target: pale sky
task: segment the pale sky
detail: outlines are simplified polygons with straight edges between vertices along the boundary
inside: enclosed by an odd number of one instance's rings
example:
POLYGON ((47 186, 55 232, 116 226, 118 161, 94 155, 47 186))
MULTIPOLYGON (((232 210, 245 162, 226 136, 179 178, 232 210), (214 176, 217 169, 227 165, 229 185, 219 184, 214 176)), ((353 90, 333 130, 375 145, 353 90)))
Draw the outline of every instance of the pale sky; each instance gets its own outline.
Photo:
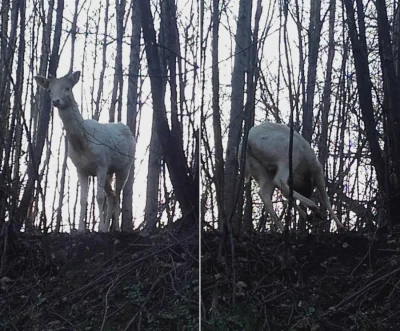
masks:
MULTIPOLYGON (((94 36, 90 35, 85 46, 83 35, 87 18, 91 27, 90 32, 94 33, 94 22, 97 21, 98 4, 92 1, 85 1, 78 20, 78 33, 75 48, 74 69, 82 72, 81 80, 74 88, 75 99, 79 102, 83 118, 90 118, 91 84, 94 55, 94 36), (92 8, 89 17, 85 16, 88 5, 92 8), (85 69, 81 69, 83 60, 85 69)), ((222 14, 219 34, 220 48, 220 103, 222 118, 222 127, 225 144, 229 122, 231 83, 231 73, 233 69, 235 48, 234 37, 236 30, 236 20, 239 0, 233 0, 225 3, 228 15, 222 14)), ((272 17, 271 26, 264 45, 261 69, 275 98, 277 94, 273 81, 280 73, 281 77, 281 89, 279 93, 279 106, 283 119, 287 124, 289 111, 288 92, 282 77, 287 75, 286 71, 278 73, 279 51, 280 43, 278 30, 279 26, 279 3, 264 1, 260 29, 260 33, 263 29, 265 22, 272 17)), ((133 210, 135 227, 142 222, 144 210, 147 173, 148 146, 150 140, 152 111, 149 80, 147 76, 144 83, 142 101, 146 100, 138 117, 140 124, 139 136, 136 149, 134 196, 133 210)), ((51 207, 56 183, 53 179, 57 170, 57 155, 61 133, 61 120, 55 110, 53 138, 52 142, 48 193, 51 197, 47 203, 47 217, 51 219, 51 207)), ((107 51, 107 63, 110 68, 106 69, 103 96, 104 106, 99 122, 108 122, 108 109, 113 84, 115 44, 111 44, 107 51)), ((293 66, 294 78, 298 78, 298 42, 297 29, 293 19, 289 17, 288 30, 291 52, 290 60, 293 66)), ((207 49, 205 96, 205 109, 207 115, 211 115, 211 35, 209 35, 207 49)), ((65 40, 67 33, 63 32, 61 47, 62 51, 57 76, 65 75, 69 69, 71 40, 65 40)), ((70 211, 63 209, 64 220, 71 214, 75 200, 75 194, 77 181, 75 168, 68 158, 68 174, 70 178, 70 211)), ((189 20, 190 1, 178 1, 179 28, 182 36, 183 27, 180 22, 189 20)), ((128 69, 129 55, 130 17, 126 22, 126 41, 123 45, 123 66, 126 73, 128 69)), ((188 67, 188 83, 185 94, 189 104, 193 98, 200 106, 200 84, 196 88, 195 96, 191 96, 192 68, 188 67)), ((66 2, 64 13, 64 31, 69 30, 73 15, 74 4, 66 2)), ((110 6, 108 34, 116 37, 114 10, 114 2, 110 6)), ((97 85, 101 67, 101 45, 97 47, 98 57, 94 75, 97 80, 93 93, 97 94, 97 85)), ((266 112, 261 102, 256 105, 256 123, 266 120, 266 112)), ((326 63, 326 55, 323 51, 319 59, 318 80, 323 82, 324 74, 324 63, 326 63)), ((127 79, 125 79, 123 101, 123 122, 126 122, 126 101, 127 79)), ((347 133, 346 141, 353 152, 357 148, 350 143, 357 128, 347 133)), ((315 105, 321 101, 322 85, 317 85, 315 95, 315 105)), ((369 167, 353 169, 349 176, 354 176, 356 171, 366 173, 370 171, 369 167)), ((321 40, 321 45, 326 45, 326 31, 328 23, 326 21, 321 40)), ((211 145, 213 140, 211 127, 212 121, 210 116, 206 125, 209 130, 211 145)), ((205 29, 207 29, 210 21, 210 11, 205 11, 205 29)), ((189 51, 186 56, 189 63, 200 63, 199 59, 194 60, 189 51)), ((303 11, 306 30, 308 27, 308 8, 303 11)), ((100 39, 102 39, 104 17, 100 16, 100 39)), ((341 60, 341 53, 337 51, 335 57, 336 68, 341 60)), ((35 63, 33 75, 37 75, 38 63, 35 63)), ((166 106, 169 107, 169 94, 166 93, 166 106)), ((337 10, 337 20, 340 21, 341 10, 337 10)), ((256 6, 254 1, 253 8, 253 23, 256 6)), ((61 164, 64 151, 61 143, 61 164)), ((78 200, 76 219, 78 221, 79 209, 78 200)), ((147 67, 144 59, 141 67, 147 67)), ((285 68, 286 64, 285 59, 281 59, 285 68)), ((91 194, 87 203, 91 205, 91 194)), ((333 82, 335 83, 339 77, 335 76, 333 82)), ((160 22, 155 22, 156 30, 160 22)), ((198 125, 200 113, 196 118, 198 125)), ((308 33, 303 29, 303 36, 308 33)), ((303 44, 307 51, 307 43, 303 44)), ((327 9, 323 6, 322 13, 327 9)), ((28 7, 27 18, 30 15, 28 7)), ((268 120, 274 119, 269 115, 268 120)), ((31 29, 31 22, 27 29, 31 29)), ((67 196, 63 199, 65 204, 67 196)), ((205 9, 209 8, 208 2, 205 9)), ((55 200, 58 201, 58 193, 55 200)))
MULTIPOLYGON (((92 73, 94 61, 94 24, 97 20, 98 10, 99 5, 92 1, 85 1, 78 20, 78 32, 75 46, 74 63, 74 71, 81 70, 81 78, 73 91, 84 119, 91 118, 92 73), (93 34, 88 37, 86 46, 84 36, 88 5, 91 9, 89 19, 90 30, 93 34), (84 70, 81 64, 84 60, 84 70)), ((150 91, 150 82, 147 76, 143 86, 143 93, 141 101, 145 102, 137 118, 140 123, 136 148, 134 193, 133 200, 133 214, 135 228, 143 221, 147 178, 147 171, 152 121, 152 101, 150 91)), ((48 196, 52 197, 46 200, 46 209, 48 220, 52 217, 53 210, 51 210, 56 183, 54 179, 57 171, 57 157, 60 138, 63 133, 61 120, 58 115, 58 110, 54 109, 54 128, 51 151, 52 155, 49 166, 48 196)), ((110 101, 113 84, 115 48, 115 42, 107 48, 107 68, 105 74, 104 88, 102 97, 104 103, 99 122, 108 122, 108 106, 110 101)), ((65 192, 63 214, 63 221, 67 226, 67 220, 69 213, 72 217, 77 182, 76 169, 68 157, 67 173, 70 177, 70 210, 68 210, 66 202, 68 197, 67 186, 65 192)), ((62 34, 60 60, 57 72, 57 77, 61 77, 68 72, 71 54, 71 41, 70 36, 65 40, 67 33, 62 34)), ((125 31, 125 42, 123 46, 123 70, 127 75, 129 63, 131 24, 131 19, 129 15, 125 31)), ((72 21, 74 10, 74 3, 65 2, 63 30, 68 30, 72 21)), ((102 61, 102 45, 100 44, 97 49, 98 58, 94 75, 96 79, 96 84, 94 88, 94 99, 96 99, 102 61)), ((114 1, 111 0, 107 35, 116 36, 114 1)), ((126 109, 128 80, 125 76, 122 113, 122 121, 126 124, 126 109)), ((189 12, 189 4, 183 4, 180 8, 178 3, 178 9, 181 13, 179 20, 185 21, 189 12)), ((192 70, 188 74, 188 85, 185 92, 186 99, 190 102, 191 97, 192 70)), ((104 8, 101 12, 99 37, 102 41, 104 30, 104 8)), ((60 151, 60 178, 64 152, 64 143, 62 141, 60 151)), ((147 61, 143 52, 142 69, 141 75, 147 75, 143 68, 147 67, 147 61)), ((92 201, 92 185, 90 185, 88 203, 88 217, 90 205, 92 201)), ((79 198, 76 213, 76 227, 79 217, 79 198)), ((166 93, 166 106, 169 110, 169 93, 166 93)), ((195 63, 189 52, 187 56, 190 63, 195 63)), ((33 75, 37 74, 38 63, 36 63, 33 75)), ((58 201, 58 187, 55 199, 58 201)), ((68 225, 64 230, 70 231, 68 225)), ((178 27, 182 34, 182 26, 178 27)), ((34 91, 37 85, 34 81, 34 91)), ((97 201, 96 203, 96 217, 97 215, 97 201)))
MULTIPOLYGON (((281 47, 281 54, 284 54, 283 36, 281 43, 279 39, 279 2, 263 1, 263 9, 260 21, 260 35, 267 21, 271 21, 271 27, 265 41, 261 55, 262 59, 261 70, 276 101, 277 92, 275 83, 277 75, 281 75, 281 87, 278 100, 280 112, 284 123, 288 124, 290 107, 288 90, 282 77, 287 77, 285 56, 279 59, 279 47, 281 47), (283 63, 283 73, 278 66, 279 60, 283 63)), ((224 147, 226 147, 231 103, 230 95, 231 91, 231 74, 233 70, 235 49, 234 36, 236 32, 236 19, 238 11, 239 0, 233 0, 226 3, 225 12, 221 14, 221 18, 219 30, 219 60, 220 82, 220 101, 222 128, 224 147)), ((320 55, 318 60, 317 81, 322 83, 317 84, 315 88, 314 109, 314 116, 316 116, 318 107, 322 99, 322 92, 327 60, 328 15, 325 22, 321 39, 320 55)), ((290 8, 287 27, 290 50, 290 58, 294 79, 293 83, 298 88, 299 56, 299 50, 298 33, 296 25, 292 18, 294 8, 293 4, 290 8)), ((364 190, 365 185, 371 185, 371 183, 366 183, 367 175, 372 169, 370 165, 357 168, 355 163, 345 181, 353 177, 358 173, 361 185, 355 188, 356 192, 364 190)), ((257 89, 255 116, 256 125, 266 120, 275 121, 271 113, 267 116, 265 107, 260 101, 261 88, 259 83, 257 89)), ((213 148, 212 114, 211 101, 211 83, 206 85, 205 101, 206 105, 205 110, 209 131, 211 148, 213 148)), ((354 153, 358 147, 351 141, 356 141, 358 129, 350 123, 345 136, 345 153, 349 149, 354 153)), ((206 68, 206 81, 211 82, 212 67, 211 62, 211 31, 208 42, 208 48, 206 68)), ((304 6, 303 17, 304 26, 302 32, 303 36, 307 36, 307 32, 309 23, 309 4, 304 2, 299 6, 304 6)), ((338 26, 341 22, 342 10, 337 2, 336 15, 337 26, 335 40, 341 38, 342 31, 338 26)), ((338 45, 335 55, 334 67, 339 69, 342 59, 342 46, 338 45)), ((262 203, 257 194, 253 194, 253 200, 258 205, 253 212, 261 212, 262 203)), ((307 65, 308 41, 307 37, 302 41, 307 65)), ((205 29, 208 29, 211 12, 205 12, 205 29)), ((254 28, 254 20, 257 1, 253 1, 252 25, 254 28)), ((333 90, 339 78, 338 73, 333 72, 333 90)), ((331 97, 331 112, 335 104, 334 91, 331 97)), ((328 4, 324 3, 321 10, 321 15, 325 14, 328 4)), ((317 141, 313 140, 313 147, 318 156, 317 141)), ((329 170, 329 178, 333 179, 332 166, 329 170)), ((281 208, 281 204, 275 204, 275 208, 281 208)), ((330 142, 330 147, 334 148, 334 142, 330 142)), ((274 199, 281 199, 280 193, 274 199)), ((332 164, 334 160, 331 158, 328 162, 332 164)), ((351 53, 349 63, 353 60, 351 53)), ((346 187, 345 191, 349 191, 349 187, 346 187)), ((259 187, 253 182, 254 187, 259 187)), ((347 159, 346 164, 351 160, 347 159)), ((216 205, 214 210, 216 215, 216 205)))

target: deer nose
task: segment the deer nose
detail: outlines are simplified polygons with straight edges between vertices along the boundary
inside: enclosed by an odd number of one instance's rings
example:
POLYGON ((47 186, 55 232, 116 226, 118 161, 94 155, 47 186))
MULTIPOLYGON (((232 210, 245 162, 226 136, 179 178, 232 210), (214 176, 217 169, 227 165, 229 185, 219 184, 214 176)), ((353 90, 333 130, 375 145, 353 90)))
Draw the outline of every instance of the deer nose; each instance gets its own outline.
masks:
POLYGON ((58 107, 60 106, 60 99, 56 98, 58 99, 54 99, 52 100, 53 106, 58 107))

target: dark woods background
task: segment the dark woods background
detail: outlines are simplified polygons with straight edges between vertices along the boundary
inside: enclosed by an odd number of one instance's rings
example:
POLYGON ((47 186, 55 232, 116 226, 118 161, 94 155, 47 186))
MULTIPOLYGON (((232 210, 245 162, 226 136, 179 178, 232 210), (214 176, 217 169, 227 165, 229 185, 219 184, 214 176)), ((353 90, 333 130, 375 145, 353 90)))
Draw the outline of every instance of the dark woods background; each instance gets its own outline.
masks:
POLYGON ((168 0, 73 0, 0 0, 0 330, 197 330, 199 323, 199 221, 199 105, 195 94, 199 84, 199 15, 197 2, 168 0), (127 124, 137 139, 135 161, 123 193, 121 217, 123 232, 97 233, 98 214, 95 194, 96 179, 90 180, 86 226, 92 231, 83 235, 74 235, 79 215, 79 188, 75 167, 67 156, 67 145, 58 111, 51 107, 49 95, 34 82, 34 75, 61 77, 78 69, 82 76, 73 91, 83 117, 98 120, 103 123, 121 121, 127 124))
MULTIPOLYGON (((201 200, 204 229, 217 228, 224 229, 224 222, 237 233, 257 226, 259 220, 265 223, 261 200, 247 187, 242 195, 236 150, 241 138, 253 125, 268 120, 289 124, 289 111, 294 113, 294 126, 314 147, 325 172, 329 195, 339 217, 349 229, 375 229, 379 226, 395 226, 400 222, 399 211, 400 150, 398 92, 400 81, 399 68, 400 18, 398 4, 379 0, 372 2, 357 1, 313 0, 310 4, 282 1, 270 2, 242 0, 226 5, 223 1, 213 0, 204 3, 205 14, 201 22, 203 29, 202 47, 203 81, 202 125, 202 195, 201 200), (230 65, 232 74, 225 68, 230 65), (236 42, 226 43, 229 38, 236 42)), ((305 230, 305 222, 301 220, 292 226, 305 230)))
MULTIPOLYGON (((202 141, 201 145, 202 293, 201 317, 203 330, 397 330, 400 326, 398 310, 398 267, 400 207, 399 91, 400 85, 400 15, 399 2, 350 0, 273 1, 251 0, 224 1, 209 0, 200 2, 204 15, 200 17, 202 88, 201 113, 202 141), (313 147, 323 167, 329 196, 338 217, 348 230, 343 233, 331 233, 330 223, 316 217, 311 223, 298 217, 287 217, 290 232, 276 233, 265 213, 255 182, 243 188, 243 171, 239 171, 237 148, 241 139, 245 141, 250 128, 265 120, 288 124, 292 112, 294 126, 313 147)), ((283 219, 287 213, 288 202, 277 192, 273 197, 274 206, 283 219)), ((316 193, 311 199, 318 201, 319 197, 316 193)))
MULTIPOLYGON (((395 229, 400 221, 400 93, 400 15, 398 2, 350 0, 274 1, 250 0, 225 1, 123 0, 114 1, 2 0, 0 6, 0 205, 1 247, 7 247, 7 226, 31 233, 66 232, 75 227, 79 194, 74 168, 67 157, 66 146, 57 113, 53 113, 48 95, 33 83, 33 75, 60 76, 71 70, 82 70, 82 80, 73 90, 85 118, 127 123, 138 140, 134 169, 123 194, 122 230, 132 232, 135 206, 142 202, 143 216, 133 224, 148 233, 164 224, 197 228, 199 215, 202 219, 202 313, 205 329, 267 330, 289 325, 302 329, 332 329, 389 330, 398 314, 398 239, 362 237, 361 232, 376 233, 378 228, 395 229), (282 235, 265 234, 266 218, 254 184, 243 188, 236 147, 252 126, 266 120, 287 124, 290 111, 294 116, 294 127, 312 144, 324 169, 327 186, 334 209, 352 235, 333 237, 328 225, 322 225, 324 237, 308 236, 309 242, 286 241, 286 255, 282 254, 282 235)), ((199 284, 198 237, 194 230, 190 239, 180 241, 174 235, 139 237, 135 233, 118 241, 107 235, 100 242, 86 236, 81 240, 68 235, 42 236, 36 242, 22 241, 20 251, 3 249, 0 273, 12 280, 1 278, 1 306, 10 318, 4 323, 26 330, 32 311, 50 315, 36 320, 41 331, 54 316, 53 307, 63 316, 60 323, 72 329, 84 329, 93 315, 93 330, 115 329, 115 325, 156 330, 183 330, 188 325, 197 329, 199 284), (101 312, 93 313, 93 307, 103 307, 101 312), (69 283, 60 270, 68 274, 69 283)), ((89 229, 95 229, 96 206, 93 189, 88 208, 89 229)), ((307 222, 292 217, 290 227, 307 233, 307 222)), ((286 202, 278 210, 284 216, 286 202)), ((273 201, 283 201, 277 193, 273 201)))
MULTIPOLYGON (((82 83, 75 86, 74 93, 84 118, 91 118, 105 122, 122 121, 128 125, 138 140, 135 165, 123 192, 122 227, 123 231, 132 231, 133 206, 140 204, 145 208, 136 219, 135 227, 143 227, 148 231, 154 229, 161 219, 170 224, 180 217, 188 224, 197 225, 199 180, 199 149, 197 105, 194 92, 198 83, 198 9, 195 3, 177 3, 173 1, 102 1, 98 3, 82 0, 67 2, 61 0, 4 1, 0 4, 0 118, 0 227, 8 220, 17 229, 47 231, 68 231, 76 225, 78 191, 76 171, 68 159, 65 138, 60 135, 61 125, 57 112, 52 110, 48 95, 33 82, 33 75, 61 76, 72 70, 82 70, 82 83), (139 184, 135 176, 140 173, 139 184)), ((94 192, 90 190, 88 213, 89 228, 94 229, 93 220, 97 213, 94 192)))

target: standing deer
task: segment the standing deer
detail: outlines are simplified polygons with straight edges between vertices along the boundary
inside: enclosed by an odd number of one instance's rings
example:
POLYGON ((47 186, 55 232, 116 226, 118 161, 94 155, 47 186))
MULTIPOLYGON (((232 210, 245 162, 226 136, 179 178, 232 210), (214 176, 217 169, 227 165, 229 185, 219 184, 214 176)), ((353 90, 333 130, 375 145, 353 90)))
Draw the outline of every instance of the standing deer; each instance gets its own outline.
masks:
POLYGON ((99 231, 108 233, 110 226, 110 221, 115 211, 116 229, 119 230, 118 220, 120 212, 120 194, 123 189, 129 174, 134 157, 136 142, 129 127, 122 123, 100 123, 91 119, 83 119, 73 94, 72 89, 80 79, 80 71, 76 71, 61 78, 47 78, 40 76, 34 77, 38 85, 47 90, 50 95, 52 105, 57 108, 65 129, 68 142, 68 154, 77 170, 80 186, 80 207, 79 232, 85 232, 85 218, 87 206, 88 190, 88 176, 97 176, 97 200, 100 218, 99 231), (115 194, 112 189, 111 184, 113 174, 115 174, 115 194), (104 209, 105 197, 107 197, 107 212, 104 216, 104 209))

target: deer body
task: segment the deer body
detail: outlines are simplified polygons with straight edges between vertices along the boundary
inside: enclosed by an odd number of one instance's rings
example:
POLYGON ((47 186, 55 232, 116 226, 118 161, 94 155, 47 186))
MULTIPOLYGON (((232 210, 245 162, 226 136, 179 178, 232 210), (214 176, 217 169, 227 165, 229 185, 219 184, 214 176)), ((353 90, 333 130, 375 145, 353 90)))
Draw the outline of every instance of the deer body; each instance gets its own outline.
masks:
POLYGON ((85 232, 85 218, 87 206, 88 190, 88 176, 97 176, 97 199, 100 217, 99 232, 109 232, 110 220, 115 211, 116 229, 119 230, 118 220, 120 211, 120 194, 126 182, 132 165, 136 142, 128 126, 122 123, 100 123, 91 119, 83 119, 73 95, 72 88, 78 82, 80 75, 79 71, 60 78, 45 78, 37 75, 35 79, 40 86, 48 90, 54 107, 58 108, 60 117, 63 123, 68 143, 68 155, 75 166, 77 170, 80 186, 81 186, 79 232, 85 232), (115 174, 115 194, 111 188, 112 174, 115 174), (104 204, 107 196, 107 212, 104 216, 104 204))
MULTIPOLYGON (((279 229, 283 231, 283 225, 274 211, 271 198, 276 187, 280 188, 284 197, 289 198, 289 187, 288 183, 289 175, 289 159, 288 161, 290 129, 286 125, 268 122, 265 122, 252 128, 249 132, 245 171, 245 181, 248 182, 251 176, 255 179, 259 186, 259 194, 265 205, 266 209, 279 229)), ((304 205, 315 211, 319 210, 317 205, 309 199, 316 186, 322 198, 322 201, 339 227, 343 226, 333 211, 328 197, 326 191, 323 169, 309 143, 298 133, 294 131, 293 140, 292 169, 293 169, 293 197, 298 200, 304 205)), ((241 154, 241 144, 239 147, 239 158, 241 154)))

